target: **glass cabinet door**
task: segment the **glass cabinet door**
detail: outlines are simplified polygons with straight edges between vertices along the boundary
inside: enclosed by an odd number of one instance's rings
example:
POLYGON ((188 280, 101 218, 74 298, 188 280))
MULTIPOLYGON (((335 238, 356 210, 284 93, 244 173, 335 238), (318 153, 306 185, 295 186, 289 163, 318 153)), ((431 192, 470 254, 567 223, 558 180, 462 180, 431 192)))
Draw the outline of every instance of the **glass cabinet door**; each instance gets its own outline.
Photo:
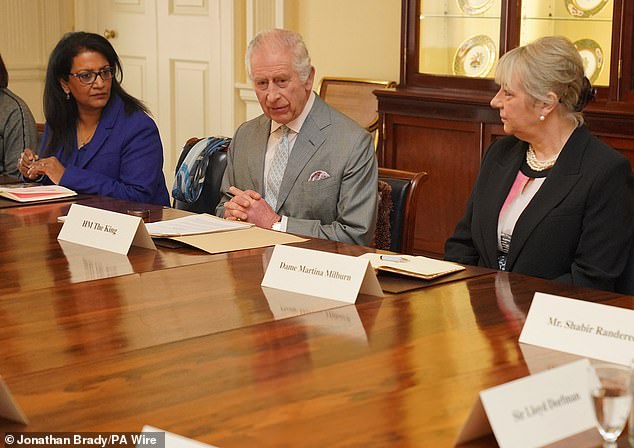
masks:
POLYGON ((408 84, 433 87, 443 85, 437 78, 453 78, 457 80, 456 86, 485 87, 489 84, 478 84, 494 77, 495 65, 501 53, 518 45, 523 45, 545 35, 564 35, 574 43, 583 59, 587 76, 594 86, 605 87, 610 85, 611 76, 610 72, 615 4, 619 0, 525 0, 514 2, 506 0, 412 0, 403 2, 411 13, 416 13, 416 21, 409 22, 411 17, 408 13, 408 39, 415 38, 406 46, 407 52, 405 63, 408 84))
POLYGON ((613 0, 524 0, 521 7, 520 36, 520 46, 528 43, 540 37, 550 35, 562 35, 568 37, 575 45, 583 60, 586 75, 593 85, 600 86, 608 86, 610 79, 610 55, 612 44, 612 28, 614 4, 613 0))
POLYGON ((420 0, 420 18, 419 73, 432 75, 459 76, 478 78, 489 78, 493 76, 493 69, 498 57, 500 46, 501 8, 501 0, 420 0))

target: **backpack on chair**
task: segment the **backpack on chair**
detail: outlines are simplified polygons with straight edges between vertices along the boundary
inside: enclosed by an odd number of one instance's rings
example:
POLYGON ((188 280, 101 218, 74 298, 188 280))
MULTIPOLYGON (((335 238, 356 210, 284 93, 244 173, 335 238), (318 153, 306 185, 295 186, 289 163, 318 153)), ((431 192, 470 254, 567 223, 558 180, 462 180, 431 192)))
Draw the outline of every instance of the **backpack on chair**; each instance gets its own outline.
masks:
POLYGON ((213 214, 220 199, 220 187, 226 164, 226 152, 232 138, 222 137, 208 137, 198 140, 190 139, 184 147, 180 155, 172 192, 175 208, 186 210, 198 213, 206 213, 213 214))

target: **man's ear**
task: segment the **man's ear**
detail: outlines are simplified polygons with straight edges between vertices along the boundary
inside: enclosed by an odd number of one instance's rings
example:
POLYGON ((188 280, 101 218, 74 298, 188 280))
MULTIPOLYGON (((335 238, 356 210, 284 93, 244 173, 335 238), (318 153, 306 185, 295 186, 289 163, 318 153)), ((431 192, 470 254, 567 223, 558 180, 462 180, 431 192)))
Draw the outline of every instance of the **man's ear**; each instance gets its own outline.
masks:
POLYGON ((305 83, 305 86, 307 91, 312 91, 314 82, 315 70, 314 66, 311 66, 311 69, 308 77, 305 83))

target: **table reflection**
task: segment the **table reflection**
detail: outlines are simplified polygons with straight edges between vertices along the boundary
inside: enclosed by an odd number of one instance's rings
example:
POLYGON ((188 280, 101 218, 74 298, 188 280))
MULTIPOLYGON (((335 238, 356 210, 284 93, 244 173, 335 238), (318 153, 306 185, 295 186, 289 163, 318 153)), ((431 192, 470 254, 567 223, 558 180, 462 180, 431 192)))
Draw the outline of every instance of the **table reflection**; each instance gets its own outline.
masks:
POLYGON ((114 284, 103 284, 96 288, 70 289, 59 295, 53 293, 53 302, 57 326, 67 338, 67 342, 64 346, 67 353, 76 356, 82 356, 87 354, 104 353, 119 351, 127 347, 128 343, 125 329, 120 327, 123 306, 120 293, 114 284), (91 316, 87 320, 86 316, 91 316))

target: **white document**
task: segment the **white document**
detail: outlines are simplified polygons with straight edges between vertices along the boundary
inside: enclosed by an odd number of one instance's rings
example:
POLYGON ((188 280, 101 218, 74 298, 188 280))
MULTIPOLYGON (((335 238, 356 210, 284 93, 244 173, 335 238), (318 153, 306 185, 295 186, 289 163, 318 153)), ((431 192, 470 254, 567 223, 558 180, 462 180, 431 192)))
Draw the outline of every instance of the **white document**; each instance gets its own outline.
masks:
POLYGON ((146 224, 146 227, 152 237, 169 237, 193 235, 244 229, 254 226, 253 224, 242 222, 226 220, 209 214, 194 214, 183 217, 169 220, 155 222, 146 224))
POLYGON ((276 245, 267 268, 261 285, 282 290, 350 303, 354 303, 359 293, 382 297, 383 293, 375 273, 368 260, 356 257, 320 251, 281 245, 276 245))
POLYGON ((141 218, 125 214, 85 206, 77 204, 72 204, 57 239, 69 242, 122 254, 127 254, 131 245, 147 248, 157 250, 141 218))
POLYGON ((582 356, 628 366, 634 357, 634 310, 625 309, 601 304, 536 292, 530 307, 519 341, 525 343, 582 356))
POLYGON ((0 375, 0 416, 8 420, 24 424, 28 424, 28 419, 12 396, 8 387, 0 375))
MULTIPOLYGON (((165 437, 165 443, 164 448, 218 448, 214 446, 207 444, 182 436, 157 428, 147 425, 142 428, 142 433, 164 433, 165 437)), ((144 443, 143 447, 147 447, 149 445, 144 443)))
POLYGON ((541 447, 591 429, 595 428, 595 418, 589 390, 588 373, 590 364, 587 358, 537 374, 529 376, 482 391, 458 437, 457 443, 462 443, 489 434, 488 425, 492 429, 500 448, 518 448, 541 447))

